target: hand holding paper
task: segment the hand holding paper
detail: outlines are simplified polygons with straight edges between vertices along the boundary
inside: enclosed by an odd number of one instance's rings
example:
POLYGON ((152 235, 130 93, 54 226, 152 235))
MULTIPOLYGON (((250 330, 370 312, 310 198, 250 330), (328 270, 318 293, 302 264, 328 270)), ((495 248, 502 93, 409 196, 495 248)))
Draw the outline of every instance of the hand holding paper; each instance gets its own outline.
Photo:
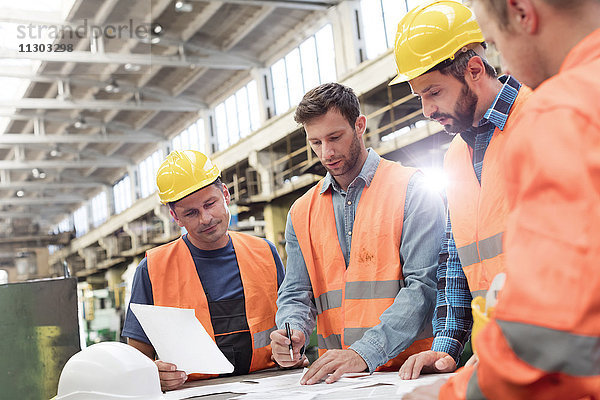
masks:
POLYGON ((230 373, 235 369, 220 350, 216 344, 195 316, 194 310, 188 309, 137 304, 131 303, 130 307, 139 321, 161 360, 175 364, 179 370, 184 371, 188 374, 193 373, 215 374, 230 373))

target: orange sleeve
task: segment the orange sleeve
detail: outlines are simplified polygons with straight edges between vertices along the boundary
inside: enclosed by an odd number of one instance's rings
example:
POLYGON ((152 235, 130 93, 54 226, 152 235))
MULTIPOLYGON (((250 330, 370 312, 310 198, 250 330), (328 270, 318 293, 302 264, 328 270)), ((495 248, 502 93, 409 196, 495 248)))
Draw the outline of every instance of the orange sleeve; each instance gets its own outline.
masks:
POLYGON ((439 399, 466 399, 467 385, 472 376, 474 371, 474 367, 465 367, 458 370, 458 374, 450 378, 446 384, 440 389, 439 399))

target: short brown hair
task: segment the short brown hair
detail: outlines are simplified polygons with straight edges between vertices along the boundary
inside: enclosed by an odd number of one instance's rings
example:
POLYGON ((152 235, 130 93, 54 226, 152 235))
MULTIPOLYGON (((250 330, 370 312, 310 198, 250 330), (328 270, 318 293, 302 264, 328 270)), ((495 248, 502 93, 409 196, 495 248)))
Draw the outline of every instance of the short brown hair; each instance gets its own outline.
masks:
POLYGON ((329 110, 333 108, 339 111, 342 116, 347 120, 353 129, 356 121, 360 114, 360 105, 357 96, 351 88, 338 83, 327 83, 316 87, 305 94, 302 100, 296 109, 294 116, 294 120, 298 123, 303 125, 312 120, 326 114, 329 110))
MULTIPOLYGON (((448 59, 437 65, 428 71, 429 72, 437 70, 444 75, 448 75, 452 76, 464 84, 466 79, 464 78, 469 60, 474 57, 479 56, 473 49, 469 49, 463 52, 459 52, 454 59, 448 59)), ((494 68, 483 58, 481 58, 485 69, 486 74, 492 78, 496 78, 497 74, 494 68)), ((485 43, 482 43, 483 47, 486 48, 485 43)))
MULTIPOLYGON (((508 10, 506 0, 487 0, 483 1, 479 0, 471 0, 474 1, 479 1, 495 16, 498 27, 502 30, 506 30, 509 25, 508 10)), ((551 6, 563 11, 570 9, 575 9, 586 1, 576 0, 542 0, 551 6)))

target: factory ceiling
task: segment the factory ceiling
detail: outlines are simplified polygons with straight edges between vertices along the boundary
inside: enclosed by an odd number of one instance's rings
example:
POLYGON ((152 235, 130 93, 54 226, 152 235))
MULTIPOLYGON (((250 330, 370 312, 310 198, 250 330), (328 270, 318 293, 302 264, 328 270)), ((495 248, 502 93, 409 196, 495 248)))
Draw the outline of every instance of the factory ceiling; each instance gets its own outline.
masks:
POLYGON ((19 2, 10 2, 0 17, 1 32, 9 41, 0 46, 0 83, 6 93, 0 96, 0 240, 47 234, 54 225, 104 188, 110 186, 155 149, 185 128, 192 121, 250 76, 252 70, 263 68, 312 22, 324 17, 328 9, 340 2, 332 0, 312 1, 227 0, 193 1, 153 0, 64 0, 61 9, 50 9, 46 1, 36 10, 19 8, 19 2))

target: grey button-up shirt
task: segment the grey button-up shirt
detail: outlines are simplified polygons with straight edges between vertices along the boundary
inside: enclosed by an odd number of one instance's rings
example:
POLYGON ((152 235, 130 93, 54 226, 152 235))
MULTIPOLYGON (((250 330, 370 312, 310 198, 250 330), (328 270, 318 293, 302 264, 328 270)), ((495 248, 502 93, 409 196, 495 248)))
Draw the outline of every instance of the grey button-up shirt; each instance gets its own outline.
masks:
MULTIPOLYGON (((444 231, 444 204, 439 194, 429 189, 425 183, 422 173, 418 172, 411 177, 407 188, 400 251, 405 287, 400 290, 394 302, 380 317, 381 323, 366 331, 363 337, 349 347, 355 351, 364 359, 370 372, 396 356, 426 331, 431 333, 431 321, 435 303, 437 262, 444 231)), ((285 279, 280 288, 277 302, 278 308, 276 319, 277 326, 281 328, 287 322, 295 329, 303 331, 307 341, 316 323, 316 306, 308 271, 288 212, 285 235, 286 241, 287 263, 285 279)), ((329 173, 325 177, 321 193, 332 189, 332 198, 338 238, 347 267, 350 256, 353 226, 357 208, 364 187, 370 185, 380 161, 379 155, 373 149, 368 149, 368 156, 359 174, 344 192, 329 173)))

